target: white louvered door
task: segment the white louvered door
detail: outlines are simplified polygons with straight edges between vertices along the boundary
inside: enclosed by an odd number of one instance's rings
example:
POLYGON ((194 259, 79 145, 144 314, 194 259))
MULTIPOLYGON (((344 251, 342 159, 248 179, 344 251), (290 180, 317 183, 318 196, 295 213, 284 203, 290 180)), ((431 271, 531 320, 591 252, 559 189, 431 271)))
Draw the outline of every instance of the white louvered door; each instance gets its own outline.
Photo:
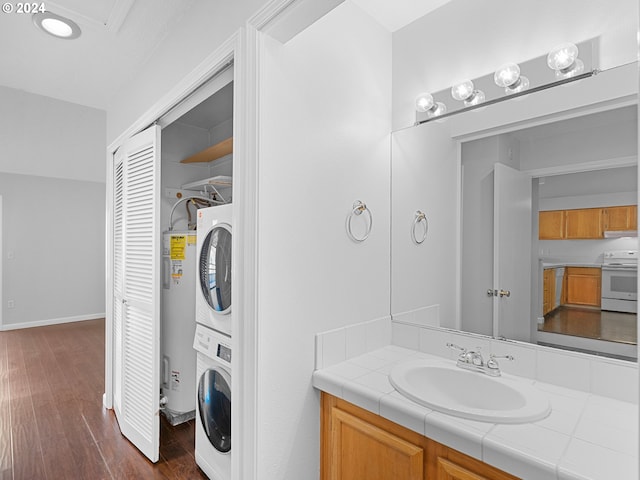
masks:
POLYGON ((122 370, 122 327, 123 291, 123 197, 124 167, 122 149, 118 149, 114 160, 113 187, 113 259, 114 284, 113 293, 113 356, 114 364, 113 373, 114 377, 113 388, 113 403, 116 415, 121 416, 122 370))
MULTIPOLYGON (((128 140, 123 146, 122 271, 121 333, 121 379, 115 378, 114 392, 120 387, 120 408, 116 412, 122 433, 152 461, 157 462, 159 455, 159 428, 160 302, 160 225, 159 221, 160 201, 160 127, 153 126, 128 140)), ((117 374, 118 358, 118 346, 114 350, 114 366, 117 374)), ((114 280, 119 275, 114 268, 114 280)), ((114 258, 117 262, 117 243, 114 258)), ((114 331, 116 343, 118 333, 114 331)), ((117 219, 117 209, 113 210, 117 219)), ((113 315, 117 318, 117 308, 113 315)))

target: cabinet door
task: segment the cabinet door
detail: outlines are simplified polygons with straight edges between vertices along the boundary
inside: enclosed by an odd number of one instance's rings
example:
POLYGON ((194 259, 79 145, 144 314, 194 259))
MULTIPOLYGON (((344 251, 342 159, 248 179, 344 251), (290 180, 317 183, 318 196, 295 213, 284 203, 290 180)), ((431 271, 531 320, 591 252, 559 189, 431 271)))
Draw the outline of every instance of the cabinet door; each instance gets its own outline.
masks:
POLYGON ((566 277, 567 279, 567 303, 570 304, 599 307, 601 304, 601 272, 599 268, 591 268, 571 267, 567 269, 566 277))
POLYGON ((424 479, 423 464, 424 453, 421 447, 406 441, 391 433, 381 429, 337 408, 332 408, 332 428, 331 432, 333 449, 330 480, 366 479, 371 480, 383 480, 394 479, 419 480, 424 479))
POLYGON ((539 211, 539 239, 543 240, 558 239, 563 239, 565 235, 565 212, 562 210, 555 211, 539 211))
POLYGON ((570 239, 590 239, 603 238, 602 213, 602 209, 598 208, 584 209, 567 210, 565 213, 565 238, 570 239))
POLYGON ((426 438, 378 416, 323 392, 321 398, 321 480, 351 480, 356 479, 379 480, 424 480, 426 469, 426 438))
POLYGON ((555 302, 555 292, 556 288, 555 281, 555 269, 548 268, 544 270, 543 277, 543 315, 544 315, 556 307, 555 302))
POLYGON ((637 206, 633 205, 626 206, 622 206, 608 207, 604 209, 604 230, 616 231, 633 230, 637 229, 637 206))

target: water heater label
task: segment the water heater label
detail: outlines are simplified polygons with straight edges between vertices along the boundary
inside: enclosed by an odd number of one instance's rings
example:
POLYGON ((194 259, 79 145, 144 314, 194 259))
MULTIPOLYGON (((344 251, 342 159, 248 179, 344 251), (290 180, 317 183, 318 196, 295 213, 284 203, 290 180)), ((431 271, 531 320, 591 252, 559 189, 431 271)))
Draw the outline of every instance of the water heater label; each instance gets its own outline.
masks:
POLYGON ((178 391, 180 391, 180 371, 175 370, 171 370, 171 381, 170 379, 171 386, 171 390, 178 391))
POLYGON ((180 260, 173 260, 172 258, 171 263, 171 276, 174 282, 174 284, 178 284, 181 282, 178 282, 182 279, 183 273, 183 262, 180 260))
POLYGON ((186 256, 186 246, 187 236, 181 235, 175 235, 171 237, 170 256, 171 260, 185 260, 186 256))

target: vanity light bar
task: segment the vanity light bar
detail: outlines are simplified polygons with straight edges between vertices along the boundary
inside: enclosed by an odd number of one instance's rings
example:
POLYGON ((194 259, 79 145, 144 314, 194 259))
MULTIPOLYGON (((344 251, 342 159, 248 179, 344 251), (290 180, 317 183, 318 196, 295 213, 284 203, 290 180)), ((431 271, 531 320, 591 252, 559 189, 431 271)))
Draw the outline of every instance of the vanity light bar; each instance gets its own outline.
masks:
POLYGON ((577 44, 562 44, 555 47, 546 55, 519 64, 511 63, 503 65, 493 73, 476 79, 463 81, 449 89, 442 90, 435 93, 421 93, 416 100, 416 125, 436 119, 441 119, 458 113, 483 107, 506 100, 586 78, 598 73, 595 67, 594 54, 597 50, 596 38, 577 44), (527 76, 522 75, 521 71, 527 72, 527 76))

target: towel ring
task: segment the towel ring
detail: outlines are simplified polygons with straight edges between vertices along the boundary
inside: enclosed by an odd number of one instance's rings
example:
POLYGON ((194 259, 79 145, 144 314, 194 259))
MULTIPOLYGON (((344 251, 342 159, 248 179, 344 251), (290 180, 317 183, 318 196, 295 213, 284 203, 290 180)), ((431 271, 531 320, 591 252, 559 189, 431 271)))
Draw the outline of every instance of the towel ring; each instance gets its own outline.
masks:
POLYGON ((352 210, 347 217, 347 233, 349 237, 354 241, 358 243, 365 241, 368 237, 371 231, 372 227, 372 216, 371 211, 367 208, 366 204, 359 200, 356 200, 353 205, 352 210), (357 237, 353 234, 352 229, 351 222, 354 217, 359 216, 364 213, 368 213, 369 219, 368 226, 365 233, 363 237, 357 237))
POLYGON ((411 231, 411 234, 413 242, 418 245, 422 244, 426 239, 429 226, 425 213, 419 210, 416 210, 411 231), (417 226, 424 221, 424 232, 421 238, 417 238, 417 226))

